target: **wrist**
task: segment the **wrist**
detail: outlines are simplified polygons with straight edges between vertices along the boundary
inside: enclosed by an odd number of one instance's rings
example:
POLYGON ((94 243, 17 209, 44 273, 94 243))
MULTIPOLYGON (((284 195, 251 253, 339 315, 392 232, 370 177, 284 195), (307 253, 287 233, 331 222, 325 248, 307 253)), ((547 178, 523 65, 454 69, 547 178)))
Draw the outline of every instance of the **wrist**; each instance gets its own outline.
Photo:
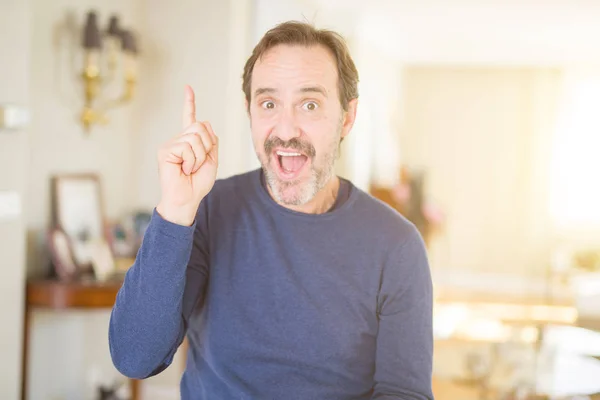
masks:
POLYGON ((197 208, 193 208, 184 206, 180 206, 174 207, 166 204, 160 203, 156 207, 156 211, 163 219, 167 221, 178 225, 187 226, 191 226, 194 222, 196 214, 197 208))

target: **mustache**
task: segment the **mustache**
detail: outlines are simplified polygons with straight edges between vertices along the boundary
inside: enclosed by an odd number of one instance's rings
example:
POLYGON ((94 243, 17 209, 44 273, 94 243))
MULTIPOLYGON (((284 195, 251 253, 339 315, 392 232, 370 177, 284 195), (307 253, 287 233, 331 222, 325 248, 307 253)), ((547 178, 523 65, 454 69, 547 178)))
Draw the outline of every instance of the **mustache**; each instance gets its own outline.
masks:
POLYGON ((298 138, 293 138, 287 141, 283 141, 283 140, 277 137, 269 137, 265 142, 264 147, 266 154, 271 154, 274 148, 279 148, 292 149, 302 153, 306 155, 311 158, 314 158, 316 154, 316 151, 313 145, 307 141, 301 140, 298 138))

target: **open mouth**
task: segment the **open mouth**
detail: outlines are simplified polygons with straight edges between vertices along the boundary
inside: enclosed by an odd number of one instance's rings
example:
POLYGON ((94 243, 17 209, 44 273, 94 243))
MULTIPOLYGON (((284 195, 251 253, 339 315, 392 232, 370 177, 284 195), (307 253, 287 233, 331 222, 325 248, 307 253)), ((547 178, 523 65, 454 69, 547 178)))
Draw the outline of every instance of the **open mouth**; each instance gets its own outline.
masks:
POLYGON ((277 171, 281 178, 287 180, 296 179, 301 173, 304 168, 308 163, 308 158, 305 154, 292 150, 274 150, 274 156, 277 161, 277 171))

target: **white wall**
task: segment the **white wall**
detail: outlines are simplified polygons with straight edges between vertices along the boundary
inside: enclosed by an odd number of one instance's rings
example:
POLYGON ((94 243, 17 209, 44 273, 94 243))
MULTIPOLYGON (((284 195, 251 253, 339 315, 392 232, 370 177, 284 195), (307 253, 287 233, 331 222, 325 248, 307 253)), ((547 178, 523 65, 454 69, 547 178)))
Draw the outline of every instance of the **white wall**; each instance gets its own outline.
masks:
POLYGON ((401 61, 415 63, 499 65, 551 65, 594 61, 597 65, 600 61, 600 27, 597 23, 600 13, 600 3, 595 1, 529 0, 514 1, 494 0, 420 0, 375 0, 371 1, 355 0, 311 0, 322 12, 337 13, 347 13, 357 16, 361 37, 382 52, 401 61))
MULTIPOLYGON (((91 172, 99 174, 103 185, 105 211, 108 218, 118 218, 135 207, 134 169, 137 164, 132 156, 136 129, 135 106, 126 106, 109 114, 110 122, 106 127, 95 127, 89 136, 85 134, 77 118, 81 108, 82 90, 79 84, 80 67, 72 68, 71 61, 77 63, 80 59, 71 60, 72 48, 80 45, 81 35, 72 36, 69 30, 73 20, 79 29, 87 11, 93 9, 98 11, 101 28, 106 26, 110 13, 115 12, 121 16, 123 25, 138 29, 142 26, 143 0, 112 0, 101 2, 86 0, 31 0, 31 62, 25 69, 29 70, 31 104, 33 115, 29 150, 28 199, 26 203, 27 228, 29 232, 28 275, 38 277, 47 272, 48 260, 43 243, 43 232, 50 224, 50 176, 54 173, 91 172)), ((87 380, 93 366, 97 366, 106 374, 116 373, 108 357, 98 358, 93 356, 100 353, 108 355, 107 334, 108 309, 95 314, 35 312, 32 317, 29 366, 29 399, 52 398, 62 396, 69 399, 82 399, 91 398, 86 389, 92 383, 87 380), (57 369, 57 360, 61 360, 61 367, 57 369)))
MULTIPOLYGON (((50 176, 54 174, 89 171, 100 174, 103 186, 105 209, 108 218, 118 218, 134 206, 135 185, 130 184, 134 179, 135 160, 132 158, 135 134, 138 129, 135 106, 128 105, 109 114, 110 122, 107 126, 95 126, 88 136, 78 121, 82 105, 82 87, 79 82, 81 54, 77 49, 73 60, 73 46, 78 47, 81 41, 79 32, 74 35, 69 32, 73 20, 79 30, 84 22, 86 12, 91 9, 97 10, 101 27, 105 27, 111 13, 119 13, 123 25, 140 29, 142 21, 143 0, 132 0, 124 1, 112 0, 103 2, 66 0, 48 2, 43 0, 32 0, 33 23, 32 28, 32 56, 30 69, 33 118, 32 126, 30 182, 30 193, 34 193, 29 202, 27 224, 34 240, 36 234, 48 226, 50 211, 50 176)), ((30 244, 30 273, 39 273, 46 267, 45 254, 41 254, 37 241, 30 244)))
POLYGON ((351 134, 348 145, 349 151, 345 160, 347 176, 351 178, 356 185, 364 190, 368 191, 371 184, 387 187, 393 187, 399 180, 399 174, 401 158, 401 147, 399 141, 400 96, 401 84, 401 72, 399 63, 371 46, 358 36, 352 50, 359 74, 359 98, 356 124, 351 134))
POLYGON ((249 0, 216 2, 187 0, 179 1, 176 8, 159 0, 147 0, 145 10, 146 30, 139 98, 139 127, 135 154, 138 161, 136 175, 139 186, 136 201, 146 208, 154 207, 159 199, 160 191, 156 170, 156 151, 160 145, 181 131, 184 85, 189 84, 195 89, 197 119, 210 121, 220 140, 220 156, 219 177, 226 177, 249 169, 250 158, 245 149, 249 148, 251 140, 245 114, 241 84, 243 64, 250 51, 249 34, 252 4, 249 0))
POLYGON ((556 112, 561 75, 558 69, 509 68, 427 67, 413 66, 404 70, 403 118, 401 141, 404 162, 411 167, 425 168, 426 174, 426 195, 440 206, 447 216, 442 234, 434 238, 430 252, 433 268, 442 271, 467 270, 481 272, 499 272, 543 276, 550 262, 553 237, 548 207, 549 148, 553 138, 553 122, 556 112))
MULTIPOLYGON (((23 307, 25 264, 25 214, 12 218, 0 219, 0 351, 3 360, 0 366, 0 398, 9 400, 18 398, 20 391, 20 382, 23 316, 23 307)), ((28 91, 29 85, 27 71, 30 60, 29 46, 30 32, 30 1, 0 0, 0 53, 3 60, 0 64, 0 105, 11 103, 27 106, 30 98, 28 91), (10 62, 4 62, 5 58, 10 58, 10 62)), ((14 131, 0 131, 0 192, 8 191, 17 193, 22 204, 27 194, 27 174, 28 168, 27 145, 29 141, 29 129, 22 129, 14 131)))

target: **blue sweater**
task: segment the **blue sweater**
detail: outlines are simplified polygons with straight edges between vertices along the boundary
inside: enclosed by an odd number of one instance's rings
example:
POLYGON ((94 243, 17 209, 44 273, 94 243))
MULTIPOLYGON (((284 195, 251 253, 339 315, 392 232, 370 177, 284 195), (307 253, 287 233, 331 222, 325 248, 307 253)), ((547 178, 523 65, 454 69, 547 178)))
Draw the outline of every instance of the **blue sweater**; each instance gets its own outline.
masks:
POLYGON ((425 250, 421 237, 413 225, 392 209, 345 181, 346 193, 331 212, 318 215, 298 213, 278 205, 269 195, 263 184, 261 170, 256 171, 219 181, 200 205, 194 226, 188 227, 176 225, 162 219, 155 211, 134 264, 127 274, 112 311, 109 330, 110 352, 116 368, 127 377, 144 378, 157 374, 168 366, 187 333, 189 344, 186 369, 181 381, 181 398, 204 400, 258 399, 293 400, 431 399, 432 345, 432 284, 425 250))

